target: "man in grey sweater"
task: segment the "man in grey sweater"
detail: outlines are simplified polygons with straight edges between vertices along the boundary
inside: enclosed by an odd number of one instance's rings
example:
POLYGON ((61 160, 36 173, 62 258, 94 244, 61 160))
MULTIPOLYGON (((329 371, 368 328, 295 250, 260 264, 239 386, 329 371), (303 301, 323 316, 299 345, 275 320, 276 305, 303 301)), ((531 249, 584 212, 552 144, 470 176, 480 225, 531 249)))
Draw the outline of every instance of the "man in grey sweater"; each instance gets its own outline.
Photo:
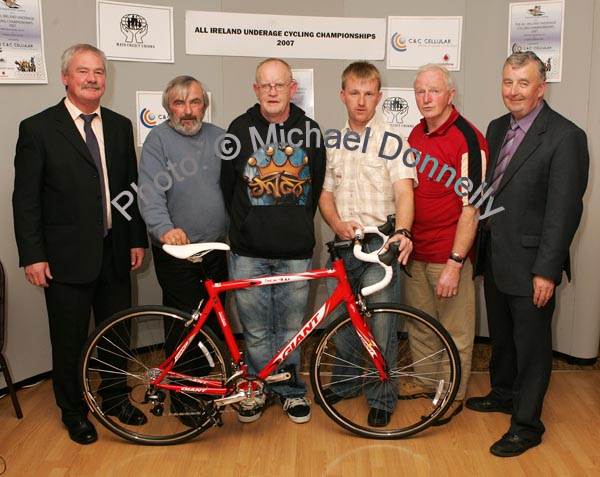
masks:
MULTIPOLYGON (((202 121, 208 105, 208 95, 200 83, 194 78, 187 76, 178 76, 169 82, 163 93, 163 106, 169 114, 170 119, 156 127, 150 132, 143 146, 139 172, 138 203, 152 242, 152 249, 157 277, 163 291, 163 304, 189 312, 196 308, 204 292, 199 283, 201 277, 198 265, 171 257, 162 250, 162 244, 180 245, 195 242, 225 241, 229 221, 222 196, 220 181, 221 159, 215 154, 215 145, 224 132, 221 128, 202 121)), ((203 263, 209 275, 216 281, 227 280, 227 268, 224 252, 215 251, 205 257, 203 263)))

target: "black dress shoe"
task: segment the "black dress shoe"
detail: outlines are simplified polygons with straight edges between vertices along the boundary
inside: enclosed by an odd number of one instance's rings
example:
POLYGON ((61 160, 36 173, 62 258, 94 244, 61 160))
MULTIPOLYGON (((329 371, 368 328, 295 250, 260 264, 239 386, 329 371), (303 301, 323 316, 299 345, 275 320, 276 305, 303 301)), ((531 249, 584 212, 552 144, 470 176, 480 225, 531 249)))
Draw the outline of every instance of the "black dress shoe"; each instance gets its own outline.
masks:
POLYGON ((130 403, 126 401, 125 403, 117 405, 106 407, 103 406, 103 411, 106 415, 118 417, 119 421, 125 424, 136 426, 139 426, 147 423, 147 418, 144 413, 130 403))
POLYGON ((512 415, 513 411, 512 403, 501 401, 489 395, 481 397, 473 397, 466 400, 466 407, 472 410, 480 412, 499 412, 512 415))
POLYGON ((374 427, 384 427, 388 425, 391 419, 392 413, 387 412, 387 411, 375 408, 371 408, 368 417, 368 425, 374 427))
POLYGON ((84 417, 69 423, 67 426, 70 438, 74 441, 79 444, 84 445, 90 444, 96 441, 98 437, 97 433, 94 427, 88 419, 84 417))
POLYGON ((533 438, 527 438, 511 433, 507 433, 498 441, 491 446, 490 451, 493 454, 500 457, 511 457, 520 455, 527 450, 540 444, 541 442, 541 437, 533 438))

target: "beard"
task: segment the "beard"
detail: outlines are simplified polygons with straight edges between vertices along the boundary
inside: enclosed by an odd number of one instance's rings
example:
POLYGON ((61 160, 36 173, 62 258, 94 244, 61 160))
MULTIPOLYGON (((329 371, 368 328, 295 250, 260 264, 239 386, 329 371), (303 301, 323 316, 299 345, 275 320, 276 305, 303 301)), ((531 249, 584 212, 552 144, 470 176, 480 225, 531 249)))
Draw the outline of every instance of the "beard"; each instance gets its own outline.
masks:
POLYGON ((185 115, 177 120, 173 118, 170 119, 170 123, 175 130, 181 134, 188 136, 192 136, 198 133, 201 129, 202 125, 202 121, 198 117, 194 116, 185 116, 185 115), (195 121, 190 125, 185 125, 183 121, 188 120, 195 121))

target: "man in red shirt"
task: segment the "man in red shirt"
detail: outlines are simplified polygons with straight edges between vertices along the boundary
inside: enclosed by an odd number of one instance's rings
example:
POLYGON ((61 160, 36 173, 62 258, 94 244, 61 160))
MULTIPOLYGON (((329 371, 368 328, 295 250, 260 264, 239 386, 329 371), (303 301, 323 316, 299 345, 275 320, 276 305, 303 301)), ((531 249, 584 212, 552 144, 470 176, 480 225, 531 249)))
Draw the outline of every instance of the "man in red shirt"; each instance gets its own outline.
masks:
MULTIPOLYGON (((405 286, 405 303, 424 311, 440 321, 455 341, 461 358, 462 376, 456 400, 437 424, 446 423, 461 410, 469 378, 475 327, 475 297, 471 251, 477 231, 478 217, 477 203, 485 176, 488 151, 487 144, 482 134, 459 114, 452 104, 456 92, 449 73, 444 67, 430 64, 419 68, 414 85, 416 101, 423 118, 410 134, 409 143, 417 151, 415 165, 420 185, 415 189, 415 218, 412 231, 414 247, 408 270, 412 278, 407 278, 405 286)), ((414 360, 429 354, 427 340, 420 336, 418 327, 410 327, 409 336, 414 360)), ((414 381, 403 383, 402 394, 416 394, 428 391, 427 383, 414 381)))

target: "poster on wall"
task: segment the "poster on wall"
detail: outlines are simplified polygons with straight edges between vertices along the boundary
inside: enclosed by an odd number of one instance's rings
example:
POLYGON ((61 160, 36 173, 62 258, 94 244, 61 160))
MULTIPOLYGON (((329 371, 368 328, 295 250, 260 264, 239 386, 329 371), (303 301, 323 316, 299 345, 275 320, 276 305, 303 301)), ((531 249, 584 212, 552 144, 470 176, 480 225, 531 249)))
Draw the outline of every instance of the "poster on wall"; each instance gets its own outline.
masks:
POLYGON ((432 17, 411 17, 396 16, 388 18, 387 47, 387 69, 416 70, 422 65, 429 63, 441 65, 452 71, 460 71, 461 42, 462 34, 462 16, 432 17))
POLYGON ((48 84, 44 52, 41 0, 1 0, 0 5, 0 83, 48 84))
POLYGON ((556 1, 543 1, 532 3, 510 3, 508 50, 509 55, 515 52, 526 51, 532 51, 538 55, 546 67, 547 82, 560 82, 562 70, 562 54, 564 14, 564 0, 556 1))
POLYGON ((173 20, 173 7, 169 7, 144 5, 97 0, 97 44, 110 60, 149 62, 174 63, 173 20))
POLYGON ((314 92, 313 69, 292 69, 292 74, 294 79, 298 85, 296 93, 294 97, 291 101, 305 111, 307 116, 314 119, 314 92))
POLYGON ((354 59, 383 60, 385 51, 385 19, 373 18, 321 17, 194 11, 186 11, 185 29, 186 41, 186 53, 196 55, 246 56, 298 58, 338 59, 350 60, 354 59))
MULTIPOLYGON (((136 91, 137 119, 137 143, 138 147, 142 147, 148 135, 153 128, 165 121, 169 119, 169 115, 162 105, 162 92, 156 91, 136 91)), ((203 122, 211 122, 211 107, 209 106, 206 111, 203 122)), ((207 92, 210 106, 212 100, 211 93, 207 92)))
POLYGON ((412 130, 419 122, 422 117, 418 109, 416 102, 413 88, 381 88, 382 94, 382 98, 377 109, 377 114, 383 122, 392 127, 399 129, 404 137, 407 138, 412 130))

